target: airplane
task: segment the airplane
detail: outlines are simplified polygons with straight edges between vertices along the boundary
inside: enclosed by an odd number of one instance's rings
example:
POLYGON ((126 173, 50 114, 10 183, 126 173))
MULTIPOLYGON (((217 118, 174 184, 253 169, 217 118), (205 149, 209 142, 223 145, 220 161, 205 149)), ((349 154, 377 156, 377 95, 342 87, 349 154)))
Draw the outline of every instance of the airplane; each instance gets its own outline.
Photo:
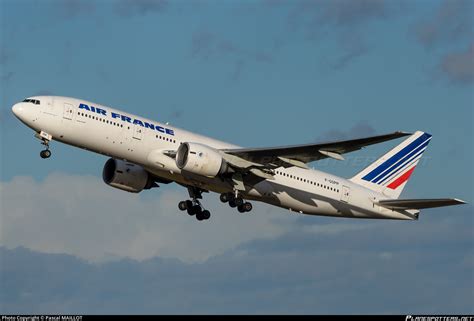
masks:
POLYGON ((12 111, 19 120, 35 131, 35 135, 46 148, 40 152, 41 159, 51 157, 50 144, 53 140, 110 157, 105 163, 102 173, 103 181, 108 185, 127 192, 136 193, 174 182, 187 188, 190 199, 179 202, 178 208, 201 221, 210 219, 210 212, 201 203, 203 193, 211 191, 220 194, 220 200, 241 213, 251 212, 253 205, 248 201, 258 201, 290 210, 296 213, 336 217, 411 220, 418 220, 421 209, 461 204, 466 202, 454 198, 432 199, 398 199, 432 138, 430 134, 419 130, 412 134, 400 131, 376 136, 339 141, 301 145, 263 148, 245 148, 207 137, 165 124, 84 100, 58 96, 33 96, 13 105, 12 111), (351 178, 347 179, 307 167, 308 163, 327 158, 344 160, 343 154, 354 152, 367 146, 406 136, 404 141, 351 178))

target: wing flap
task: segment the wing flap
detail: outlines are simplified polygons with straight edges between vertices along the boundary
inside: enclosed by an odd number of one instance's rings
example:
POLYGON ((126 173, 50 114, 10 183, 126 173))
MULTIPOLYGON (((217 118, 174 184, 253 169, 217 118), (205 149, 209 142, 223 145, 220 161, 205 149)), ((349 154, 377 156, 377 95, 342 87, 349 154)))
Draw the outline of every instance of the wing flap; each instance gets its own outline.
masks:
POLYGON ((461 200, 457 199, 452 199, 447 198, 443 199, 404 199, 384 200, 378 201, 377 204, 384 207, 392 209, 422 209, 439 207, 448 206, 454 205, 465 204, 465 202, 461 200))

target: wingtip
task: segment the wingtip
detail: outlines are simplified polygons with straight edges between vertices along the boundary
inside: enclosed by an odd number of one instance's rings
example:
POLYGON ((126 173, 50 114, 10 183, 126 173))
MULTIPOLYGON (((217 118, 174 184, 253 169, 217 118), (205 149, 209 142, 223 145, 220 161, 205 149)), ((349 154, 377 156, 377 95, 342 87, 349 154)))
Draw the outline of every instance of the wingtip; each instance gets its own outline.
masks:
POLYGON ((468 204, 468 203, 460 199, 454 198, 453 200, 457 202, 459 204, 468 204))
POLYGON ((410 132, 401 131, 397 131, 394 133, 400 136, 400 137, 404 136, 408 136, 414 134, 410 132))

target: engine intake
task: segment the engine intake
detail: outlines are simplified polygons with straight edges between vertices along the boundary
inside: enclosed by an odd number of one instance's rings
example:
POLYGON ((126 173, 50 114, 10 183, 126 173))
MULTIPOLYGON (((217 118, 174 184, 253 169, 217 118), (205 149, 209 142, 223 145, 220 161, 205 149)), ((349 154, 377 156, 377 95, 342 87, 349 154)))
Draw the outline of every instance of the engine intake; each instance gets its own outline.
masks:
POLYGON ((108 185, 128 192, 137 193, 141 192, 144 189, 149 189, 157 186, 154 182, 149 173, 142 168, 141 166, 134 164, 111 158, 105 163, 102 176, 104 182, 108 185))
POLYGON ((217 175, 225 173, 229 171, 229 166, 218 151, 211 147, 205 145, 194 143, 189 143, 187 142, 180 145, 177 151, 176 160, 176 164, 179 169, 203 176, 212 177, 216 177, 217 175))

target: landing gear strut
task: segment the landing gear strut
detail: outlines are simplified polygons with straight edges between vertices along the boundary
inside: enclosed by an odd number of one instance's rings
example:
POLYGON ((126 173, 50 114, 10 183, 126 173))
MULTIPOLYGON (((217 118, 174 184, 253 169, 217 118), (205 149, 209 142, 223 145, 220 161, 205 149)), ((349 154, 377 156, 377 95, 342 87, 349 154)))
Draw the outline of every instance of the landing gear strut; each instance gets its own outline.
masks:
POLYGON ((230 207, 234 208, 237 207, 237 209, 240 213, 249 212, 251 211, 253 207, 251 203, 247 202, 244 201, 242 197, 241 198, 238 194, 230 193, 224 193, 220 195, 220 201, 224 203, 228 202, 230 207))
POLYGON ((198 221, 207 220, 209 219, 211 215, 209 211, 204 209, 200 202, 197 198, 202 198, 202 191, 196 188, 192 187, 188 187, 188 191, 192 200, 188 200, 182 201, 178 203, 178 208, 183 211, 187 211, 190 216, 195 216, 198 221))
POLYGON ((44 159, 46 159, 50 157, 51 156, 51 152, 49 149, 49 142, 51 141, 52 137, 51 135, 45 132, 41 131, 40 133, 35 134, 35 138, 36 137, 41 140, 41 144, 45 146, 45 149, 40 152, 40 157, 44 159))

